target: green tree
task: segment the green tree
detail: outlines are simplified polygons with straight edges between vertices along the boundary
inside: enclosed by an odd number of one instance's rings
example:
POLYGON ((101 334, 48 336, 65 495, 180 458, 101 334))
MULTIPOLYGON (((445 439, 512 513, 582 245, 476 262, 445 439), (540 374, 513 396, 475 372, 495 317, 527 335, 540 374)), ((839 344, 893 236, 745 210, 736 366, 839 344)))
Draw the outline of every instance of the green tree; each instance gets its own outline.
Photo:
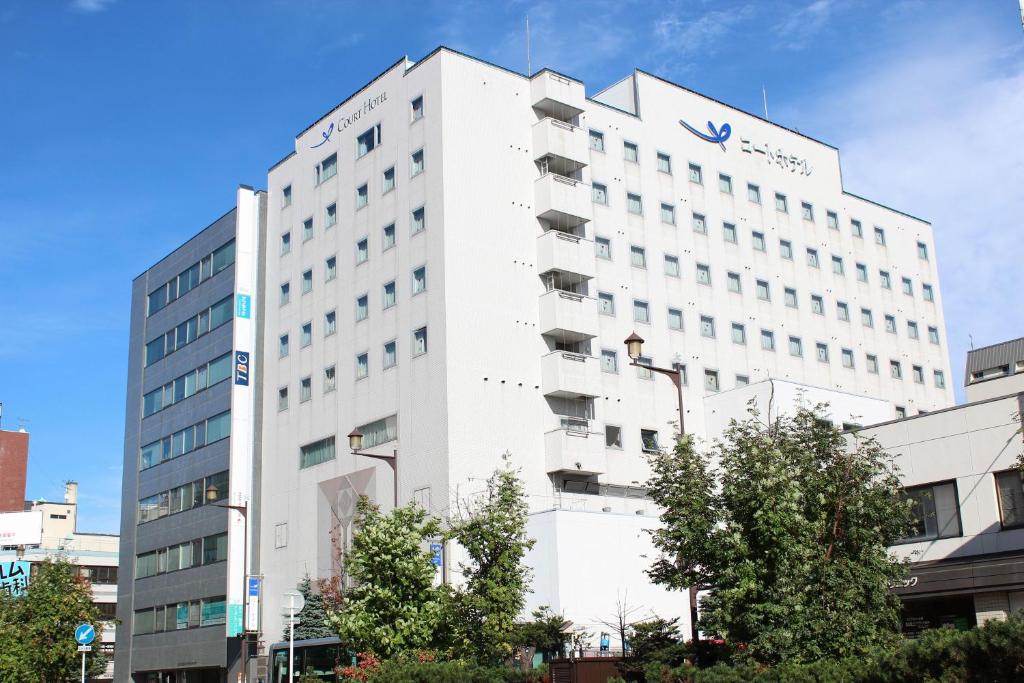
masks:
MULTIPOLYGON (((328 621, 328 616, 323 597, 319 591, 314 590, 311 579, 307 574, 298 585, 298 589, 305 601, 303 609, 299 615, 300 623, 294 627, 294 640, 310 639, 329 637, 335 634, 328 621)), ((286 626, 281 640, 288 640, 289 632, 286 626)))
POLYGON ((385 658, 401 653, 432 646, 441 618, 441 591, 433 586, 435 574, 427 547, 428 540, 437 536, 440 531, 437 521, 428 518, 425 511, 413 504, 394 509, 385 514, 365 497, 357 503, 356 528, 350 551, 345 556, 345 572, 352 585, 346 592, 343 606, 328 610, 328 620, 346 648, 360 652, 370 652, 385 658))
POLYGON ((675 590, 695 586, 709 591, 703 601, 699 628, 746 645, 745 656, 765 664, 859 655, 873 647, 892 645, 898 634, 900 603, 887 587, 905 574, 905 565, 891 556, 886 548, 906 533, 910 516, 892 460, 874 439, 848 438, 819 417, 824 405, 764 422, 754 407, 745 421, 735 421, 708 453, 699 452, 689 435, 678 440, 673 451, 651 455, 652 476, 647 485, 653 500, 663 508, 662 527, 652 533, 661 556, 648 572, 655 581, 675 590))
POLYGON ((470 562, 459 564, 465 583, 451 594, 452 623, 455 655, 470 659, 484 665, 496 664, 509 657, 515 644, 516 620, 522 610, 531 579, 531 571, 523 562, 525 554, 535 543, 527 536, 526 527, 528 507, 522 482, 516 470, 511 469, 507 452, 503 457, 504 465, 488 478, 485 491, 469 503, 459 519, 452 522, 449 534, 464 550, 470 562))
POLYGON ((629 640, 631 647, 629 654, 618 666, 626 681, 643 681, 647 670, 651 668, 658 669, 662 667, 672 668, 681 665, 689 652, 679 633, 678 618, 668 620, 656 617, 648 620, 635 623, 630 626, 629 640))
POLYGON ((545 662, 553 657, 562 656, 571 638, 571 632, 572 622, 565 619, 563 615, 555 613, 547 606, 542 606, 532 612, 533 620, 519 623, 516 628, 515 639, 517 645, 532 647, 543 655, 545 662))
MULTIPOLYGON (((54 683, 79 678, 82 659, 73 636, 75 629, 81 623, 94 624, 98 632, 101 628, 99 609, 93 604, 90 585, 65 558, 44 561, 35 565, 35 572, 24 594, 16 598, 0 592, 0 683, 54 683)), ((89 675, 101 674, 106 665, 106 659, 95 646, 86 656, 86 670, 89 675)))

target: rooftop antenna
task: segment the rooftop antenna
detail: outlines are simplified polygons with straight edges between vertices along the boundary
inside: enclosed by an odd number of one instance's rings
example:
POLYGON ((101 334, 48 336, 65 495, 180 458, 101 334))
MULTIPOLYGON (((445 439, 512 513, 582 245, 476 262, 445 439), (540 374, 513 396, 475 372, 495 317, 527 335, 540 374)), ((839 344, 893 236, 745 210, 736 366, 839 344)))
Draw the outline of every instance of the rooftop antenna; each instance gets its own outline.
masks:
POLYGON ((527 61, 528 63, 527 76, 531 78, 532 74, 531 49, 530 44, 530 31, 528 14, 525 18, 526 38, 527 61))
MULTIPOLYGON (((971 350, 974 350, 974 346, 973 335, 969 333, 969 338, 970 346, 971 350)), ((1022 3, 1024 3, 1024 0, 1021 0, 1022 3)))
MULTIPOLYGON (((764 110, 764 115, 765 119, 768 119, 768 113, 767 100, 766 89, 764 85, 762 85, 763 104, 764 110)), ((1024 0, 1021 0, 1022 3, 1024 0)))

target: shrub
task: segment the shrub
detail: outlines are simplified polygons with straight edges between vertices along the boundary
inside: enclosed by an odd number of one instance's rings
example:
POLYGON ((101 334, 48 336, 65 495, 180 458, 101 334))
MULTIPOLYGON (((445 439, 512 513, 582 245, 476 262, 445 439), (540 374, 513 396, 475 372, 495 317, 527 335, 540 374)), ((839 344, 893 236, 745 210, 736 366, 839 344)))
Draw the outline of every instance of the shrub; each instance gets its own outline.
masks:
POLYGON ((524 671, 507 667, 487 667, 460 660, 442 662, 429 661, 425 662, 385 662, 368 677, 369 683, 544 683, 546 675, 538 672, 524 671))

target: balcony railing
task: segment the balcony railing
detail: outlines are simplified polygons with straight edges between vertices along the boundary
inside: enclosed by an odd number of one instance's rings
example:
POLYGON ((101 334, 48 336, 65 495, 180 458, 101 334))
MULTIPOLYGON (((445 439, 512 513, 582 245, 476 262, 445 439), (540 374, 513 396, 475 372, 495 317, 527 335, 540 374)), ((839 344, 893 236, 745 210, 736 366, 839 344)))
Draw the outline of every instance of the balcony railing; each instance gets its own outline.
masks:
POLYGON ((591 220, 592 214, 591 186, 579 180, 551 172, 543 175, 535 181, 535 204, 537 217, 548 221, 554 226, 571 228, 591 220))
POLYGON ((597 397, 600 393, 600 372, 596 358, 585 354, 563 351, 554 351, 542 357, 542 392, 547 396, 577 397, 582 396, 597 397))
POLYGON ((557 230, 549 230, 537 238, 537 272, 542 274, 554 270, 577 274, 582 279, 588 279, 594 277, 596 269, 596 260, 593 242, 577 235, 570 234, 557 230))

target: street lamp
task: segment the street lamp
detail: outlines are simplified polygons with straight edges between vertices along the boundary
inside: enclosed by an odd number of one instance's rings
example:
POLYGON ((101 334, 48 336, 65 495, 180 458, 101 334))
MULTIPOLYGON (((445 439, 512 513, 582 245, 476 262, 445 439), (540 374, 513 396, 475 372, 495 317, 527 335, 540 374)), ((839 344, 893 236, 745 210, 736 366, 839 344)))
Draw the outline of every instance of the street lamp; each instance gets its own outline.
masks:
POLYGON ((683 383, 682 370, 662 368, 637 362, 642 354, 643 339, 634 332, 624 340, 627 349, 627 354, 632 361, 629 365, 643 368, 670 377, 677 390, 677 394, 679 418, 679 433, 681 437, 684 433, 684 412, 682 388, 683 383))
POLYGON ((394 449, 392 455, 381 455, 362 452, 363 446, 363 435, 357 427, 353 429, 348 436, 350 449, 352 454, 374 459, 386 461, 393 471, 393 488, 394 508, 397 508, 399 504, 398 487, 398 474, 397 449, 394 449))
POLYGON ((22 561, 25 555, 26 549, 25 544, 20 544, 15 547, 16 556, 17 560, 22 561))
POLYGON ((248 680, 247 671, 249 652, 249 644, 246 614, 246 584, 248 573, 248 501, 244 502, 243 505, 234 505, 218 502, 218 489, 216 485, 210 484, 205 491, 206 502, 213 506, 238 511, 242 516, 244 525, 243 530, 243 589, 241 593, 242 607, 242 631, 241 636, 243 645, 242 660, 242 680, 248 680))

